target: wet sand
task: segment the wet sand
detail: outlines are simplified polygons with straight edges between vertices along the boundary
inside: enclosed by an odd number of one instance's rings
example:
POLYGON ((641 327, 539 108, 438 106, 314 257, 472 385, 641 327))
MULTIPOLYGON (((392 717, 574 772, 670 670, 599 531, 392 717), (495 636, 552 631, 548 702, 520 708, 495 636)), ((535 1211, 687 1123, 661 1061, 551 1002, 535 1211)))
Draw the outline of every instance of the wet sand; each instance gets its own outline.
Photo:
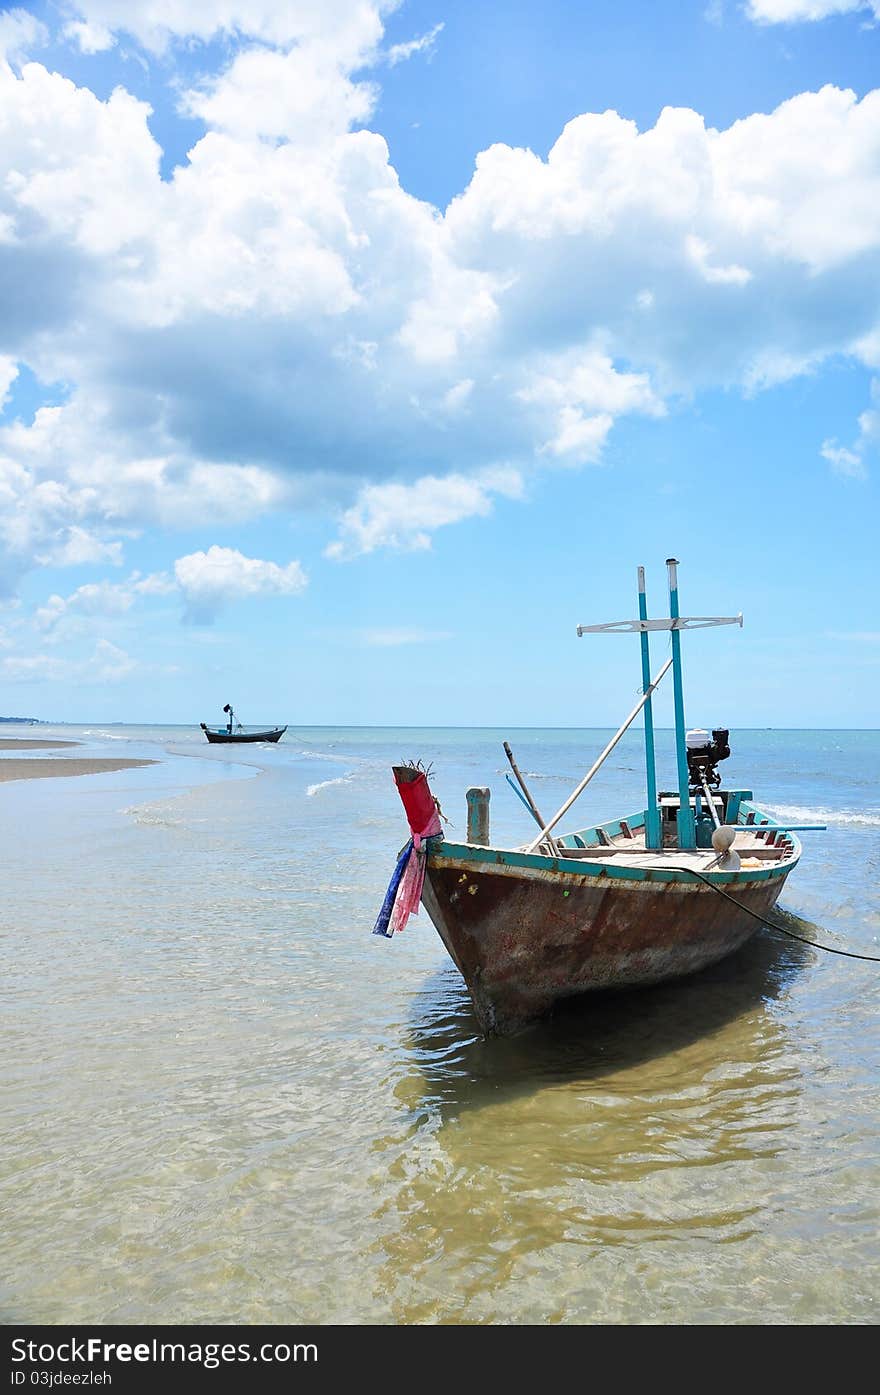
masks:
MULTIPOLYGON (((103 773, 158 763, 149 759, 85 757, 50 757, 43 759, 38 757, 24 756, 20 760, 10 756, 0 760, 0 782, 23 779, 54 778, 103 773)), ((7 751, 74 747, 81 743, 71 741, 19 738, 1 738, 0 750, 7 751)))
POLYGON ((0 782, 22 779, 53 778, 110 772, 158 763, 151 760, 103 758, 48 758, 44 760, 37 758, 7 759, 0 760, 0 782))
POLYGON ((0 750, 18 750, 59 748, 77 746, 80 742, 52 739, 16 738, 2 737, 0 741, 0 750))

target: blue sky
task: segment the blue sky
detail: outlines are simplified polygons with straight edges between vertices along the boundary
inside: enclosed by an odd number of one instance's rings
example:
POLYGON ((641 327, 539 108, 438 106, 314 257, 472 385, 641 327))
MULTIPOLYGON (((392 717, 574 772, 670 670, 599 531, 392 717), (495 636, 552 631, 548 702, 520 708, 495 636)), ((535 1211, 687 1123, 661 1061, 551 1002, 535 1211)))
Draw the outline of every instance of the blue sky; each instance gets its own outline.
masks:
POLYGON ((0 10, 0 713, 73 721, 215 721, 229 700, 246 723, 613 725, 631 708, 640 678, 634 638, 574 635, 576 626, 635 615, 635 567, 646 565, 651 613, 666 609, 664 558, 679 557, 683 613, 744 616, 744 625, 685 636, 687 720, 700 725, 877 727, 880 650, 877 553, 880 377, 880 3, 855 0, 704 0, 700 3, 467 4, 460 0, 45 0, 0 10))

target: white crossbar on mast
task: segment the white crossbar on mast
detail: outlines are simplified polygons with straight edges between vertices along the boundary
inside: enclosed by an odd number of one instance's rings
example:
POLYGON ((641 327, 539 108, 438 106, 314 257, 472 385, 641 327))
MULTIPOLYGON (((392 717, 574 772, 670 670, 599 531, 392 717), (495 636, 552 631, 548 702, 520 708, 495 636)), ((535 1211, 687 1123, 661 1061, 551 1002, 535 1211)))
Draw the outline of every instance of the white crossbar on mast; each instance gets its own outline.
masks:
POLYGON ((742 613, 731 617, 668 617, 656 619, 649 619, 624 620, 594 625, 577 625, 578 636, 588 633, 609 632, 626 633, 680 630, 730 624, 743 625, 743 617, 742 613))

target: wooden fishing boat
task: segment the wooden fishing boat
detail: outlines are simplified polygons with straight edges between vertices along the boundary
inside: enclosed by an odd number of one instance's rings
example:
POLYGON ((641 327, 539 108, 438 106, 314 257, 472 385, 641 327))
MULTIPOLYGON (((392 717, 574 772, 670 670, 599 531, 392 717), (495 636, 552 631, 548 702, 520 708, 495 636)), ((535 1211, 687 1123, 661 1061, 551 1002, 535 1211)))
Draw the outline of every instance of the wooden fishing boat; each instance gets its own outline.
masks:
POLYGON ((648 621, 643 568, 638 569, 640 619, 578 628, 578 632, 631 630, 642 635, 642 698, 561 809, 546 822, 539 813, 507 743, 504 748, 518 784, 507 778, 539 827, 533 842, 518 848, 494 847, 489 836, 489 789, 469 789, 467 843, 450 842, 440 833, 439 810, 421 766, 395 766, 392 771, 414 836, 402 855, 374 933, 390 936, 416 908, 413 886, 467 986, 483 1032, 506 1035, 548 1012, 557 1000, 599 989, 636 987, 693 973, 736 951, 757 931, 802 854, 797 832, 818 826, 777 822, 755 804, 750 789, 722 789, 716 765, 730 754, 727 729, 685 731, 679 632, 710 625, 742 624, 742 617, 679 617, 676 559, 668 560, 670 618, 648 621), (644 712, 647 808, 558 837, 553 831, 639 713, 644 712), (673 673, 678 790, 656 792, 651 695, 670 667, 673 673), (648 635, 657 629, 671 632, 672 654, 652 682, 649 667, 648 635), (410 902, 400 913, 401 890, 410 902), (406 872, 399 871, 409 848, 406 872))
POLYGON ((261 730, 248 730, 235 720, 235 715, 232 706, 227 703, 223 709, 228 718, 226 728, 210 728, 203 722, 199 724, 208 741, 213 744, 278 742, 288 727, 284 726, 261 730))

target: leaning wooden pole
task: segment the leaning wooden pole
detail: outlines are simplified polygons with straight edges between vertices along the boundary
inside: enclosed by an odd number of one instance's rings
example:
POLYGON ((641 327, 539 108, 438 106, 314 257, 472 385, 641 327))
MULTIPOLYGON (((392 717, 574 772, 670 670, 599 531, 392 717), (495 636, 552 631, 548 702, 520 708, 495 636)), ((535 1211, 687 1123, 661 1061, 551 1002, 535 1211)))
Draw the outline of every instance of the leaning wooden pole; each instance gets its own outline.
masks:
MULTIPOLYGON (((546 825, 518 767, 508 742, 504 740, 503 745, 508 760, 522 792, 528 807, 539 827, 546 833, 546 825)), ((548 835, 547 841, 554 855, 558 855, 558 849, 554 840, 548 835)))
MULTIPOLYGON (((572 794, 550 821, 545 826, 545 833, 551 831, 581 794, 625 732, 648 701, 673 662, 671 657, 665 663, 655 679, 648 687, 639 701, 572 794)), ((545 835, 541 835, 524 850, 528 853, 535 852, 545 835)))

